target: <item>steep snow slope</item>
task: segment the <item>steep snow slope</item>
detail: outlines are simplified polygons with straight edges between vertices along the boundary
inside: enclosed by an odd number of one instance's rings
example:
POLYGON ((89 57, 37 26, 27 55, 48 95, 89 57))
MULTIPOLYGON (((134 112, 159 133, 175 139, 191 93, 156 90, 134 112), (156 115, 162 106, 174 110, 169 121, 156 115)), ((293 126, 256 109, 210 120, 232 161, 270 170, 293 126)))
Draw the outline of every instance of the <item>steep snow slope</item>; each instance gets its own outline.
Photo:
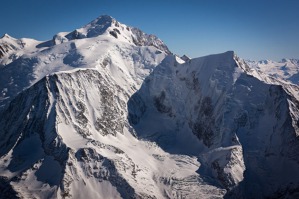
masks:
POLYGON ((126 102, 128 98, 127 92, 108 76, 104 76, 96 70, 86 69, 67 73, 61 73, 47 76, 37 83, 16 97, 10 104, 7 110, 1 115, 0 130, 1 139, 0 143, 1 161, 0 175, 11 187, 5 194, 14 194, 11 190, 17 192, 19 197, 32 198, 118 198, 219 198, 225 194, 226 190, 207 184, 196 171, 200 165, 196 157, 177 154, 170 154, 164 151, 153 142, 141 141, 131 135, 132 130, 126 119, 127 113, 126 102))
POLYGON ((14 97, 25 88, 29 87, 48 74, 61 71, 68 71, 77 68, 95 68, 114 78, 121 85, 130 93, 134 92, 141 84, 142 80, 152 71, 155 66, 159 64, 169 51, 165 44, 155 36, 146 34, 135 28, 129 27, 118 22, 114 19, 108 16, 102 16, 83 27, 70 33, 60 33, 54 36, 52 40, 45 42, 39 42, 27 39, 17 40, 5 35, 1 40, 0 38, 0 43, 9 43, 14 50, 0 59, 0 111, 14 97), (116 36, 110 31, 115 31, 116 36))
POLYGON ((291 107, 292 102, 299 104, 297 100, 288 95, 286 91, 280 86, 267 84, 244 72, 247 70, 238 57, 232 52, 193 59, 183 64, 179 64, 174 56, 168 56, 144 82, 143 86, 130 100, 128 104, 129 110, 129 119, 136 131, 137 136, 146 140, 154 141, 165 150, 171 153, 193 155, 198 156, 199 161, 202 165, 197 172, 202 176, 208 176, 215 185, 226 188, 229 192, 225 197, 234 198, 257 198, 286 196, 285 198, 298 196, 299 174, 297 170, 299 162, 298 120, 292 117, 294 110, 298 116, 298 106, 291 107))

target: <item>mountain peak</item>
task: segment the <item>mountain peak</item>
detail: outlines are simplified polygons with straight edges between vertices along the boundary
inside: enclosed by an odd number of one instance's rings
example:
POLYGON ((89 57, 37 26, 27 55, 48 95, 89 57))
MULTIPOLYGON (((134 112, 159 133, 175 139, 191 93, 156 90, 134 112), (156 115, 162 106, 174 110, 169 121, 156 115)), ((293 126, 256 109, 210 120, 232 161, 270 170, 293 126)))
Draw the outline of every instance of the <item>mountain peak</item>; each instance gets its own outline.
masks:
POLYGON ((90 27, 89 28, 93 27, 102 26, 106 28, 110 27, 111 26, 113 25, 111 24, 118 23, 114 18, 108 15, 102 15, 97 18, 93 20, 82 28, 86 27, 90 27))
POLYGON ((288 62, 297 61, 297 59, 289 58, 282 58, 280 62, 283 63, 288 62))
POLYGON ((88 38, 92 38, 102 36, 111 38, 112 37, 119 40, 123 42, 127 42, 133 45, 140 46, 152 46, 168 54, 171 53, 166 45, 157 36, 150 34, 145 33, 137 28, 131 27, 128 26, 119 22, 112 17, 108 15, 102 15, 84 26, 69 33, 60 33, 56 34, 53 38, 53 42, 51 43, 58 44, 63 43, 72 40, 88 38))
POLYGON ((269 60, 265 59, 267 60, 261 60, 257 62, 260 64, 268 64, 272 62, 273 61, 269 60))
POLYGON ((278 62, 281 63, 288 63, 295 64, 299 63, 299 60, 298 59, 288 58, 284 58, 280 61, 278 62))
POLYGON ((192 59, 188 56, 184 54, 184 55, 180 57, 180 58, 186 62, 187 61, 191 60, 192 59))
POLYGON ((227 51, 223 54, 225 54, 231 57, 235 57, 236 55, 236 53, 235 52, 231 50, 232 51, 227 51))
POLYGON ((104 21, 104 23, 107 22, 111 22, 116 21, 114 18, 108 15, 102 15, 100 16, 91 22, 96 22, 98 24, 102 24, 104 21))
POLYGON ((6 33, 0 38, 3 39, 14 39, 15 41, 15 38, 6 33))
POLYGON ((10 52, 15 50, 19 48, 15 46, 18 46, 17 39, 16 39, 12 37, 6 33, 6 34, 3 35, 0 39, 0 59, 6 55, 10 53, 10 52))
POLYGON ((11 36, 6 33, 0 38, 11 38, 11 36))

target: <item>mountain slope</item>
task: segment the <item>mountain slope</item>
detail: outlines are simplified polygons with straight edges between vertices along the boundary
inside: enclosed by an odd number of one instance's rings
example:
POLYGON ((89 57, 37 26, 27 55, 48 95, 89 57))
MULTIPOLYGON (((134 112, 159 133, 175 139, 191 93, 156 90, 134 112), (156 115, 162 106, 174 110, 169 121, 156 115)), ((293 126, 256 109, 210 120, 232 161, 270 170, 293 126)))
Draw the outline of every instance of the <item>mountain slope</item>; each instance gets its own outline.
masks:
POLYGON ((228 198, 275 197, 283 194, 295 198, 298 182, 296 172, 298 165, 298 140, 296 136, 296 129, 292 124, 289 103, 291 99, 281 86, 268 85, 245 73, 236 56, 231 51, 223 54, 194 59, 187 63, 179 64, 183 61, 174 56, 168 56, 163 61, 144 82, 140 90, 131 97, 128 91, 116 80, 96 69, 79 69, 68 72, 61 72, 47 76, 17 96, 1 115, 0 132, 2 139, 0 145, 2 183, 11 186, 5 194, 15 195, 19 197, 80 198, 84 197, 113 198, 228 198), (50 166, 52 172, 46 172, 50 166), (289 172, 284 172, 287 165, 289 172))
POLYGON ((26 48, 16 47, 12 54, 0 58, 0 111, 14 97, 22 90, 29 87, 45 76, 55 72, 72 70, 76 68, 95 68, 105 73, 118 81, 131 93, 135 91, 141 84, 143 79, 152 71, 155 66, 159 64, 169 51, 165 44, 155 36, 149 35, 137 29, 126 26, 107 16, 102 16, 82 28, 70 33, 60 33, 54 36, 53 40, 45 42, 31 42, 27 39, 23 39, 19 40, 6 36, 0 40, 0 44, 9 40, 15 46, 22 41, 26 48), (116 38, 109 33, 114 29, 119 31, 116 31, 119 36, 116 38), (71 37, 75 32, 80 33, 81 37, 71 37))
POLYGON ((187 63, 179 64, 174 56, 168 56, 145 81, 142 87, 129 101, 129 118, 136 131, 138 137, 155 142, 165 150, 171 153, 178 153, 198 156, 201 166, 197 172, 201 175, 206 175, 213 178, 215 183, 229 190, 227 197, 231 198, 253 198, 276 197, 287 194, 286 198, 291 197, 295 198, 299 186, 297 169, 299 157, 298 120, 292 117, 293 112, 298 116, 298 106, 291 106, 293 102, 298 104, 297 100, 292 98, 281 86, 267 84, 246 73, 245 65, 241 65, 240 59, 231 52, 194 59, 187 63))
POLYGON ((68 73, 55 74, 44 78, 33 86, 16 97, 2 116, 0 134, 2 138, 0 144, 1 166, 0 173, 11 185, 13 190, 17 192, 19 197, 29 198, 33 197, 42 198, 81 198, 85 197, 94 198, 162 198, 166 197, 177 198, 181 197, 194 198, 200 196, 207 198, 212 197, 220 197, 224 194, 225 190, 206 184, 196 172, 199 165, 196 158, 183 155, 172 155, 165 152, 152 142, 140 141, 133 137, 130 131, 130 127, 126 119, 126 107, 127 95, 125 91, 112 81, 104 77, 96 70, 87 69, 68 73), (193 188, 192 194, 188 191, 193 188))

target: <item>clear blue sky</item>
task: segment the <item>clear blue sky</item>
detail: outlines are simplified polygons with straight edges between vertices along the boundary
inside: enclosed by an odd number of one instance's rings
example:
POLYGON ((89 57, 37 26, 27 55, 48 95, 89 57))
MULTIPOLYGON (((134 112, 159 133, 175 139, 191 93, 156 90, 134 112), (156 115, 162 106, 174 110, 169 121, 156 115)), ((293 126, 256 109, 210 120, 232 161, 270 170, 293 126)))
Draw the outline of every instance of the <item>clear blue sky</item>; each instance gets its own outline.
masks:
POLYGON ((280 60, 282 58, 299 58, 299 0, 150 0, 44 0, 3 0, 1 4, 0 19, 0 35, 7 33, 16 38, 27 37, 42 40, 50 40, 55 33, 65 31, 71 31, 82 26, 101 15, 108 14, 125 24, 139 28, 145 32, 155 34, 165 42, 172 52, 181 55, 186 54, 193 57, 233 50, 242 58, 255 60, 266 59, 280 60))

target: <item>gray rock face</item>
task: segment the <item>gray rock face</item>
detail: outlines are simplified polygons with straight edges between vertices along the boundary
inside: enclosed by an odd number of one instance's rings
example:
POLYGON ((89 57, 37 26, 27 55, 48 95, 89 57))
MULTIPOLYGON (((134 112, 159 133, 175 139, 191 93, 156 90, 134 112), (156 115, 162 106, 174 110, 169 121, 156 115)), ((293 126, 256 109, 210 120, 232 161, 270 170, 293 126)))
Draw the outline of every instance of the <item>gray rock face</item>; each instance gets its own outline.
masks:
POLYGON ((0 58, 2 58, 5 54, 11 50, 12 50, 14 49, 10 46, 6 44, 2 44, 0 47, 0 58))
POLYGON ((137 28, 131 28, 131 30, 133 34, 132 38, 135 45, 140 46, 153 46, 167 53, 167 54, 171 54, 170 50, 168 48, 163 42, 163 41, 159 39, 159 38, 154 35, 150 34, 149 35, 143 32, 137 28))

